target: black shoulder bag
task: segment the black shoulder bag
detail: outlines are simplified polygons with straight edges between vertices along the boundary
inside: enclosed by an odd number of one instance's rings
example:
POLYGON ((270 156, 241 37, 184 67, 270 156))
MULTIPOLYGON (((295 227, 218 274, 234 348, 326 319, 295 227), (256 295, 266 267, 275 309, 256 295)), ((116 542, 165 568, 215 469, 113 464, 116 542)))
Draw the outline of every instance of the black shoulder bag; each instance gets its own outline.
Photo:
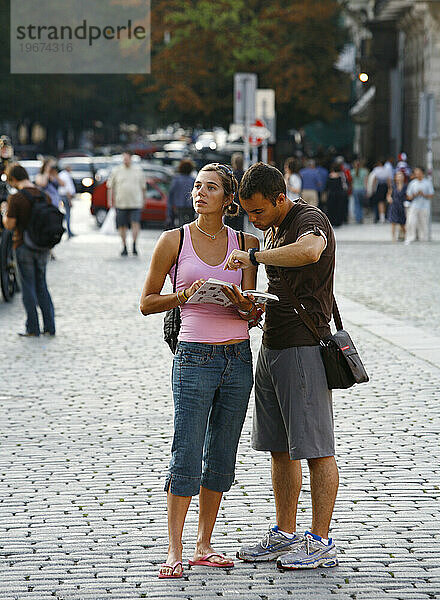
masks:
POLYGON ((321 354, 325 369, 329 389, 346 389, 351 387, 356 383, 369 382, 369 377, 353 342, 348 332, 344 330, 336 300, 333 295, 333 317, 337 332, 322 339, 312 319, 294 294, 286 278, 281 269, 277 268, 280 279, 286 290, 298 315, 320 345, 321 354))
MULTIPOLYGON (((163 329, 165 342, 168 344, 173 354, 175 354, 177 346, 181 323, 180 307, 176 307, 167 311, 164 318, 164 324, 163 329)), ((180 229, 180 240, 178 252, 175 265, 175 269, 173 287, 173 293, 176 293, 176 287, 178 267, 178 262, 184 239, 184 231, 182 226, 180 229)))

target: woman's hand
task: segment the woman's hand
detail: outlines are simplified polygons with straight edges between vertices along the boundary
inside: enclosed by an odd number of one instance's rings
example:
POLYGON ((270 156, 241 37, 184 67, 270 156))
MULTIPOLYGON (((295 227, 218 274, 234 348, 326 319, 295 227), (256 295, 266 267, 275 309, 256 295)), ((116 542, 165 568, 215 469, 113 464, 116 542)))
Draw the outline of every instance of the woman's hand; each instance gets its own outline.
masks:
POLYGON ((250 311, 255 307, 253 295, 244 296, 236 285, 233 285, 233 287, 223 286, 223 292, 228 299, 235 305, 237 309, 246 312, 250 311))
POLYGON ((190 287, 185 289, 185 295, 186 295, 188 299, 205 283, 205 279, 200 279, 193 282, 193 283, 190 287))

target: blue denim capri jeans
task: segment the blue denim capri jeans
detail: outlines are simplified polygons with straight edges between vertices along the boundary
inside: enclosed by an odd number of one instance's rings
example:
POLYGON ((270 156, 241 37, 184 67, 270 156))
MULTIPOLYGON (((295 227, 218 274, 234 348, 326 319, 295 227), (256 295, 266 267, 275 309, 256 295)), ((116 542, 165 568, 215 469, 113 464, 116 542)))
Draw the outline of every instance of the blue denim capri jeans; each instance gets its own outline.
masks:
POLYGON ((174 434, 169 472, 165 485, 165 490, 179 496, 192 496, 198 494, 201 486, 214 491, 223 492, 229 490, 234 480, 236 453, 248 405, 249 398, 253 383, 252 358, 249 339, 239 343, 228 345, 216 345, 188 342, 179 342, 173 364, 172 380, 174 401, 174 434))

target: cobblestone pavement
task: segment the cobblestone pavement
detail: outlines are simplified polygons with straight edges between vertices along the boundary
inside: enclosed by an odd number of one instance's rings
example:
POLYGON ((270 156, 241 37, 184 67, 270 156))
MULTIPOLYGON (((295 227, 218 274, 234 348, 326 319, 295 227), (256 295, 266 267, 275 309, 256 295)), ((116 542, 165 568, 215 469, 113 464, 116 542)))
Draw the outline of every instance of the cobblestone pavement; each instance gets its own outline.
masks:
MULTIPOLYGON (((172 402, 169 390, 171 354, 161 339, 162 315, 143 317, 138 313, 138 298, 151 252, 159 231, 143 231, 139 258, 120 259, 118 238, 99 236, 86 216, 84 205, 77 201, 73 217, 80 235, 56 248, 57 260, 50 264, 48 277, 56 308, 58 333, 55 339, 19 339, 16 334, 23 326, 23 312, 19 296, 9 305, 0 302, 0 564, 0 600, 10 600, 187 599, 241 598, 245 600, 317 599, 360 600, 421 600, 440 597, 439 424, 440 369, 413 356, 410 352, 347 322, 371 375, 371 383, 335 393, 337 451, 341 482, 332 529, 340 554, 339 568, 280 574, 274 564, 237 564, 227 571, 185 565, 185 578, 175 581, 157 580, 157 568, 165 557, 167 544, 165 496, 161 488, 169 457, 172 428, 172 402)), ((411 323, 417 315, 410 297, 417 292, 421 314, 431 314, 430 327, 439 307, 431 298, 439 283, 433 279, 439 245, 406 247, 382 243, 375 245, 340 241, 338 260, 338 290, 363 304, 385 309, 397 317, 406 301, 411 308, 403 315, 411 323), (392 270, 398 267, 401 274, 398 282, 392 270)), ((261 535, 274 520, 268 455, 250 449, 250 410, 239 449, 236 481, 223 500, 214 535, 214 547, 233 555, 240 545, 261 535)), ((189 510, 184 536, 184 557, 191 557, 197 522, 197 499, 189 510)), ((298 513, 300 531, 310 526, 310 486, 306 475, 298 513)), ((258 351, 259 332, 251 333, 254 352, 258 351)))

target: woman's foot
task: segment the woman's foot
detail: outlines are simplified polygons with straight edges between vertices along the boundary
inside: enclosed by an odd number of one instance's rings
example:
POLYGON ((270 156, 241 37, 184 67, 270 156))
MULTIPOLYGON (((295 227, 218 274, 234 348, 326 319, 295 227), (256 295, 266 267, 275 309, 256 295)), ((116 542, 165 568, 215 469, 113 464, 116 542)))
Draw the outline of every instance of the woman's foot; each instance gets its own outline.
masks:
POLYGON ((182 557, 182 551, 178 552, 169 551, 167 557, 166 562, 160 566, 159 572, 159 576, 166 576, 173 577, 177 578, 181 576, 183 572, 182 563, 181 565, 182 557))
POLYGON ((229 558, 217 552, 210 546, 196 546, 193 560, 189 563, 196 563, 201 564, 201 562, 211 564, 214 566, 234 566, 233 561, 229 558))

